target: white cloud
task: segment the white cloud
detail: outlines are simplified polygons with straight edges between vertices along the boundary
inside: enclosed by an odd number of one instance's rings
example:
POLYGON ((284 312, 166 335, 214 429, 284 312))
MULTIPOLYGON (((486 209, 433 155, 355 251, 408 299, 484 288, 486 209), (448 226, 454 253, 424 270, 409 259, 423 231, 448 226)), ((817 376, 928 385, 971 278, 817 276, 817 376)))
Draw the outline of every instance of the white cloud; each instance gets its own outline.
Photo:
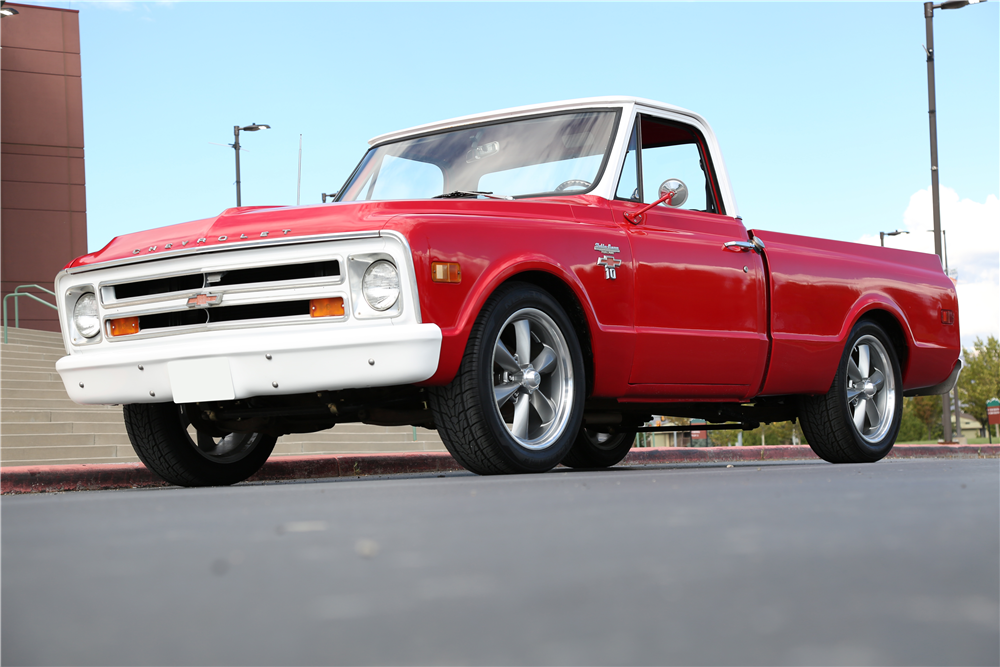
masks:
MULTIPOLYGON (((960 198, 955 190, 943 186, 940 191, 941 222, 945 235, 949 270, 957 280, 961 331, 963 345, 970 348, 975 337, 1000 336, 1000 200, 994 195, 989 195, 983 203, 960 198)), ((933 224, 931 191, 929 187, 912 195, 903 216, 903 230, 910 233, 885 239, 885 246, 928 253, 934 253, 933 224)), ((879 235, 867 235, 857 239, 859 243, 879 245, 879 235)))

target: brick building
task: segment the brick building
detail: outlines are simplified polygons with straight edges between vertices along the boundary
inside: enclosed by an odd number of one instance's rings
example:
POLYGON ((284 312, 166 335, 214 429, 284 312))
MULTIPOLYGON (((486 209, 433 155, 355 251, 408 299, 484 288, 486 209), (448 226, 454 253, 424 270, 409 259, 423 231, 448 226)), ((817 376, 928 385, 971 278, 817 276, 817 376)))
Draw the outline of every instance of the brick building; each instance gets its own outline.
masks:
MULTIPOLYGON (((51 290, 56 273, 72 259, 87 252, 87 239, 79 17, 75 10, 7 3, 3 6, 17 10, 18 14, 4 17, 0 25, 0 181, 0 288, 5 296, 18 285, 39 284, 51 290)), ((58 332, 57 312, 26 299, 21 299, 20 326, 58 332)), ((13 325, 13 309, 9 305, 9 316, 13 325)))

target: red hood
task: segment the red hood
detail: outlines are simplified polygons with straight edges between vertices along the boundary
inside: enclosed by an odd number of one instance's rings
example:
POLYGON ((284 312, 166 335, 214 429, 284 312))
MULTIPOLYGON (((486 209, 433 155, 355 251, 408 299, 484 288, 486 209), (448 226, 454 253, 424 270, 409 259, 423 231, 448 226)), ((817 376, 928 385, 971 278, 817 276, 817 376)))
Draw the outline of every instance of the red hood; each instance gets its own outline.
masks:
POLYGON ((153 255, 169 256, 172 251, 202 247, 214 247, 257 240, 298 237, 332 233, 381 230, 387 219, 399 211, 388 210, 384 202, 351 202, 345 203, 290 207, 273 207, 263 206, 231 208, 214 217, 118 236, 100 250, 74 259, 66 268, 78 267, 129 258, 153 255))
POLYGON ((228 209, 215 217, 119 236, 99 251, 77 258, 65 268, 72 268, 131 258, 144 258, 153 255, 165 257, 181 249, 216 247, 265 239, 305 237, 323 234, 381 230, 392 217, 400 215, 432 215, 436 214, 482 216, 501 215, 519 217, 565 219, 568 204, 591 209, 607 202, 590 194, 510 201, 465 199, 442 200, 438 199, 340 203, 290 207, 245 207, 228 209))

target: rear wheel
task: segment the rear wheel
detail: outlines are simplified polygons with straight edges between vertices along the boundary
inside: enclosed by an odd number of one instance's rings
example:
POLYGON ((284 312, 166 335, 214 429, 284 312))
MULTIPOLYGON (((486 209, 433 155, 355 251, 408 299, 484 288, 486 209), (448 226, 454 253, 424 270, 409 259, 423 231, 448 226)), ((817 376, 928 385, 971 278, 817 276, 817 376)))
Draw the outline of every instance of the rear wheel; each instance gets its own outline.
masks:
POLYGON ((557 466, 572 446, 581 422, 585 385, 582 352, 573 326, 562 307, 546 292, 530 284, 513 283, 499 289, 485 305, 473 328, 461 366, 454 380, 446 386, 431 388, 431 404, 439 434, 447 448, 462 466, 479 474, 543 472, 557 466))
POLYGON ((623 460, 633 446, 637 431, 633 429, 623 429, 613 432, 600 432, 588 427, 582 427, 572 448, 561 463, 565 466, 575 468, 599 468, 612 466, 623 460))
POLYGON ((277 437, 261 433, 233 433, 218 430, 197 420, 190 406, 168 403, 124 405, 124 414, 126 429, 136 454, 147 467, 168 482, 182 486, 205 486, 228 485, 245 480, 261 468, 274 448, 277 437))
POLYGON ((811 447, 818 456, 833 463, 873 462, 885 457, 891 449, 898 434, 902 412, 902 392, 901 373, 896 352, 884 330, 874 322, 862 320, 852 330, 830 391, 824 396, 804 397, 800 400, 800 422, 811 447))

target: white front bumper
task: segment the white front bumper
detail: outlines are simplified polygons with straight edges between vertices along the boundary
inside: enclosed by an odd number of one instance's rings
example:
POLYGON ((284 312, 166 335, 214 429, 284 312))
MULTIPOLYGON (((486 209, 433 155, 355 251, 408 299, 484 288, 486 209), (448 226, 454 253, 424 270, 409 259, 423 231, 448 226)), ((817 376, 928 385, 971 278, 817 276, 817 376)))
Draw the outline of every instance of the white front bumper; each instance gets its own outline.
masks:
POLYGON ((235 331, 206 332, 199 335, 197 345, 168 337, 141 341, 118 349, 94 350, 61 358, 55 365, 72 400, 85 404, 113 404, 209 401, 343 389, 407 384, 429 379, 437 369, 442 337, 437 324, 388 324, 384 326, 356 327, 328 327, 311 324, 235 331))

